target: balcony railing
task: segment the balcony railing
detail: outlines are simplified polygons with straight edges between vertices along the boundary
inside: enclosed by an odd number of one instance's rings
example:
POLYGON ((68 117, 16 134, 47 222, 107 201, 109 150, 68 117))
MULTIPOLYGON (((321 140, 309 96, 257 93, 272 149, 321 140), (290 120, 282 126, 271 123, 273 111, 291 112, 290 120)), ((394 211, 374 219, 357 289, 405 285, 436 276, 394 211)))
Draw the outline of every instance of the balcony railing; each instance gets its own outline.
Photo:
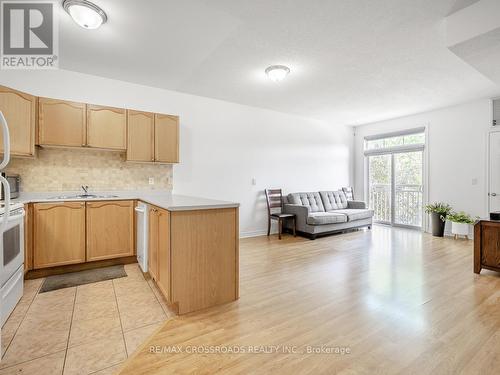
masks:
MULTIPOLYGON (((395 189, 394 210, 394 223, 396 224, 421 227, 422 221, 423 189, 421 185, 397 185, 395 189)), ((370 208, 374 210, 374 221, 391 223, 391 184, 373 184, 370 186, 369 197, 370 208)))

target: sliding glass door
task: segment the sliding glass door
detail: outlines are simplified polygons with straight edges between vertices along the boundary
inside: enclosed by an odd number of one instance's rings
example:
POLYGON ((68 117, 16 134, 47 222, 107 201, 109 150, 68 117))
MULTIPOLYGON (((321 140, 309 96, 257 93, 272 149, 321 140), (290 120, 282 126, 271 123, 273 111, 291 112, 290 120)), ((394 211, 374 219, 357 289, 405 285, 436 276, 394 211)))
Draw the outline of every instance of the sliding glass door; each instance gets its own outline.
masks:
POLYGON ((369 207, 374 210, 374 221, 379 223, 416 228, 421 228, 423 224, 423 161, 424 137, 420 133, 416 134, 407 134, 383 136, 365 140, 365 153, 367 160, 367 182, 369 207))
POLYGON ((400 153, 392 155, 394 166, 394 175, 393 182, 395 195, 393 200, 394 208, 393 224, 407 226, 422 227, 423 195, 423 183, 422 179, 423 173, 423 151, 400 153))

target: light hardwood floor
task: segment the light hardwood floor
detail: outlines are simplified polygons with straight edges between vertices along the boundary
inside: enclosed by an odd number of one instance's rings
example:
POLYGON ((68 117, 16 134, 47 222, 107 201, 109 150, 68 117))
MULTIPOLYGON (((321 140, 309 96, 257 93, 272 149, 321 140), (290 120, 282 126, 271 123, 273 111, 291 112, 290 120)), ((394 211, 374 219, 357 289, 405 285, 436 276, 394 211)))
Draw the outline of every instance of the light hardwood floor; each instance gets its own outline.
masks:
POLYGON ((119 374, 170 374, 174 373, 225 374, 497 374, 500 367, 500 275, 489 271, 476 276, 472 270, 472 241, 443 239, 409 230, 375 226, 372 231, 361 231, 318 239, 314 241, 286 236, 281 242, 274 238, 261 237, 242 240, 240 247, 240 299, 236 302, 169 320, 126 362, 119 374), (238 349, 271 350, 270 345, 284 345, 297 353, 285 353, 282 348, 270 354, 188 354, 188 350, 205 346, 214 350, 218 344, 220 350, 238 349), (351 354, 321 354, 307 353, 307 346, 318 348, 347 348, 351 354), (164 353, 152 353, 151 348, 156 347, 164 353), (180 353, 165 353, 172 347, 180 353))

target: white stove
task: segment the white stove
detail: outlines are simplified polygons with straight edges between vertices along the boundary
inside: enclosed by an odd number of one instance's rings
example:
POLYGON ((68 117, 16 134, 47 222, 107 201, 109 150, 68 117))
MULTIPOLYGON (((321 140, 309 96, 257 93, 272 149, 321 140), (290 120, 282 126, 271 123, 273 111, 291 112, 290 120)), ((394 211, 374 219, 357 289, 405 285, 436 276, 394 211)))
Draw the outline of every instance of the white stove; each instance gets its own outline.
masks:
MULTIPOLYGON (((20 203, 15 203, 11 201, 9 206, 11 214, 13 213, 11 212, 24 208, 24 204, 20 203)), ((5 212, 5 203, 1 202, 0 203, 0 218, 5 212)))
MULTIPOLYGON (((25 213, 23 204, 18 203, 10 204, 8 219, 0 236, 0 288, 1 326, 3 325, 11 313, 22 296, 23 292, 24 264, 24 219, 25 213)), ((0 221, 2 221, 5 215, 5 208, 2 204, 0 207, 0 221)))

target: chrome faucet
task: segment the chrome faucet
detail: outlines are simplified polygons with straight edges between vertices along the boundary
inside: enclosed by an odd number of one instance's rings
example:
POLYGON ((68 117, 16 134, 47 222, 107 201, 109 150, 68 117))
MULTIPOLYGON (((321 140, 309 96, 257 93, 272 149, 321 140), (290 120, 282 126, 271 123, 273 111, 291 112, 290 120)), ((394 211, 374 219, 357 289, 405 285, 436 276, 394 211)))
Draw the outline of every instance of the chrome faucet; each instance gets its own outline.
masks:
POLYGON ((81 187, 84 192, 84 195, 88 195, 88 192, 89 186, 85 185, 82 185, 81 187))

